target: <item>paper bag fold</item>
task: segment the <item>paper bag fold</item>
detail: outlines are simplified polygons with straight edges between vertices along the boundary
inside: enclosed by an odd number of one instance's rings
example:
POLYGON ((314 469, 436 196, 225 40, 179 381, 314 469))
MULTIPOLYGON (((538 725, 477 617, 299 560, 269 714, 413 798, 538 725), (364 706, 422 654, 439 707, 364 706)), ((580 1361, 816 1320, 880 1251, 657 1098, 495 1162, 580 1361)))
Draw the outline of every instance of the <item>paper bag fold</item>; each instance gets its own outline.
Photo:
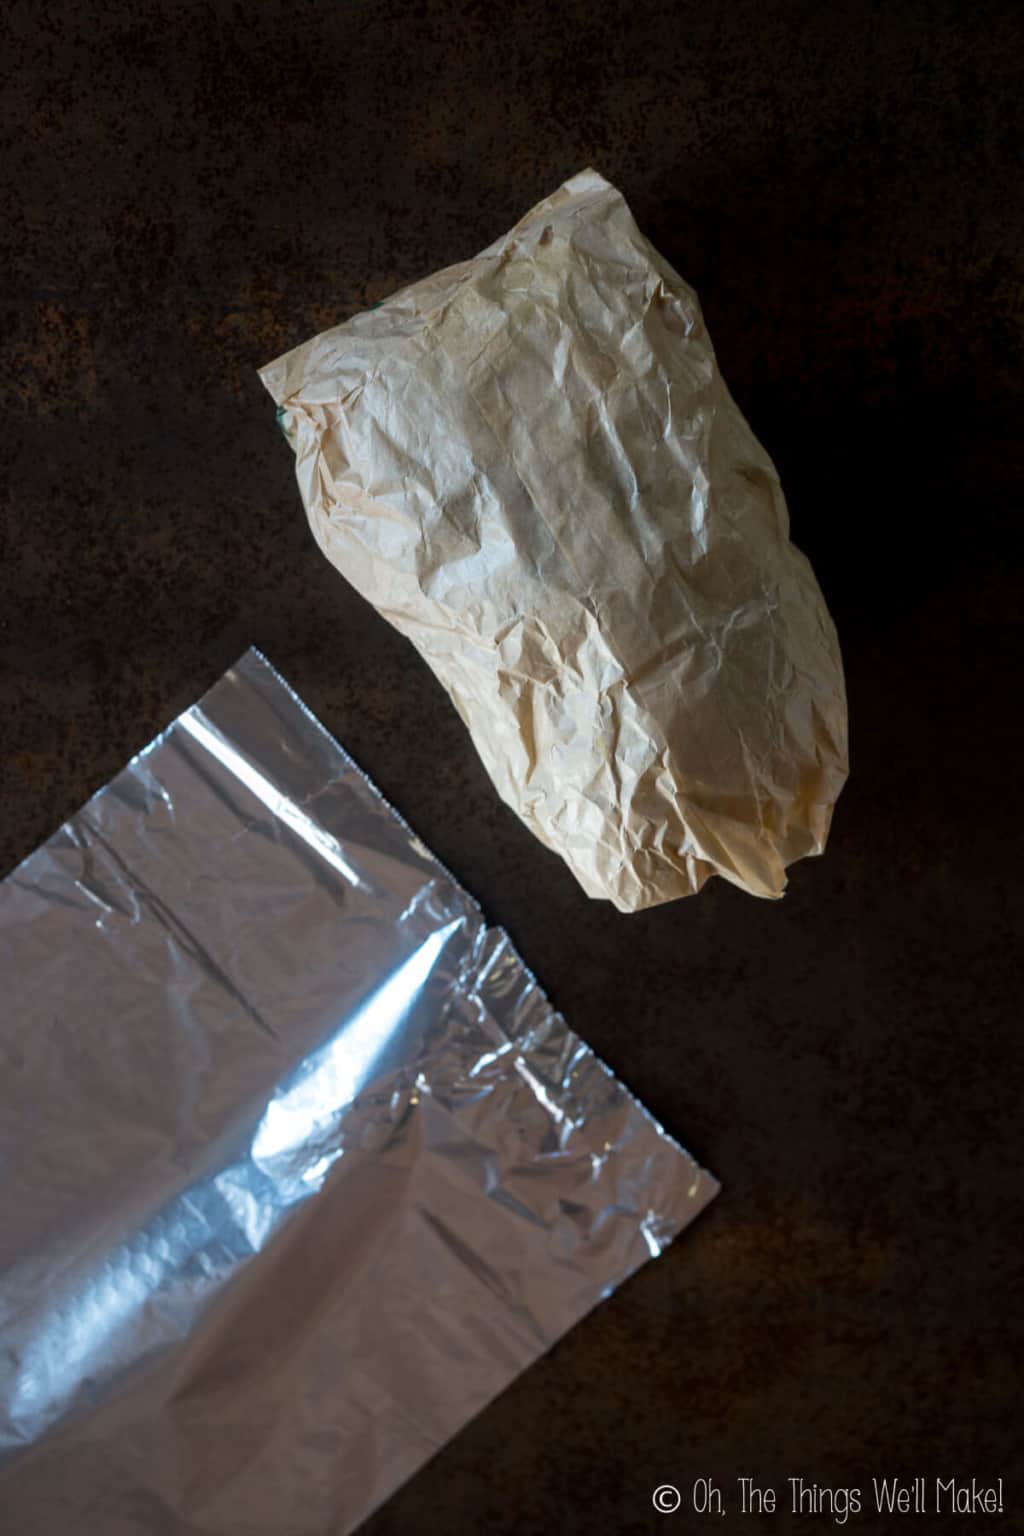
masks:
POLYGON ((822 851, 847 768, 845 692, 836 633, 808 562, 790 542, 787 509, 775 470, 727 391, 694 293, 640 234, 620 193, 594 171, 582 172, 533 209, 514 229, 475 258, 436 274, 286 354, 261 372, 295 452, 299 484, 313 531, 328 560, 412 642, 448 690, 502 799, 568 864, 586 891, 628 912, 696 892, 713 873, 760 897, 781 896, 788 863, 822 851))

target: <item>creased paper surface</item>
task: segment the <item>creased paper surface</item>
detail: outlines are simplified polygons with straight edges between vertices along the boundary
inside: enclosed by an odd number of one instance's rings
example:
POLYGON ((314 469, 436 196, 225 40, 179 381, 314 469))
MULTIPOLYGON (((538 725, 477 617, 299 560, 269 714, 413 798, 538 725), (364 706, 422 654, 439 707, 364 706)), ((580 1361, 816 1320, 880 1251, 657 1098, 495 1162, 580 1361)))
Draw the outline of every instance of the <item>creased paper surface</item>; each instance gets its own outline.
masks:
POLYGON ((845 692, 836 633, 809 564, 788 540, 788 516, 776 471, 727 392, 694 294, 640 234, 620 193, 595 172, 586 170, 532 210, 512 231, 474 259, 438 273, 292 351, 261 371, 296 455, 299 484, 313 530, 327 557, 418 649, 449 692, 500 795, 547 846, 561 853, 586 891, 629 911, 696 892, 713 873, 763 898, 781 895, 789 862, 822 851, 847 768, 845 692))

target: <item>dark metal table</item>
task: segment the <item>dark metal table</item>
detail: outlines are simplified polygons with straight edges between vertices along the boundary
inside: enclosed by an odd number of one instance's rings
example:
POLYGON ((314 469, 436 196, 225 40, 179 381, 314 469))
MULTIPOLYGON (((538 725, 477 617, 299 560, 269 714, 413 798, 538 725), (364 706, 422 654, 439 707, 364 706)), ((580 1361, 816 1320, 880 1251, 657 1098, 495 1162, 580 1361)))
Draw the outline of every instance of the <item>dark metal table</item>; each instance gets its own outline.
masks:
MULTIPOLYGON (((694 1230, 565 1340, 370 1523, 368 1533, 642 1532, 655 1528, 654 1485, 712 1478, 727 1492, 729 1529, 832 1530, 831 1520, 740 1517, 735 1479, 748 1475, 788 1499, 788 1477, 868 1489, 873 1475, 1005 1477, 1007 1522, 974 1520, 970 1530, 1010 1529, 1024 1508, 1014 1477, 1021 1425, 1020 967, 1011 946, 1020 893, 1019 723, 1020 264, 1019 20, 1012 5, 812 5, 749 0, 729 6, 474 4, 116 6, 80 3, 14 7, 0 230, 4 266, 2 672, 4 738, 0 862, 21 858, 252 642, 260 646, 519 946, 573 1026, 723 1180, 726 1192, 694 1230), (716 881, 698 899, 628 918, 592 901, 497 801, 445 696, 409 647, 348 590, 314 548, 256 365, 401 284, 482 247, 566 176, 590 162, 623 188, 642 227, 699 290, 727 379, 784 476, 797 540, 813 559, 840 629, 849 676, 854 770, 825 860, 796 867, 785 902, 762 905, 716 881)), ((960 1531, 960 1517, 931 1517, 921 1529, 960 1531)))

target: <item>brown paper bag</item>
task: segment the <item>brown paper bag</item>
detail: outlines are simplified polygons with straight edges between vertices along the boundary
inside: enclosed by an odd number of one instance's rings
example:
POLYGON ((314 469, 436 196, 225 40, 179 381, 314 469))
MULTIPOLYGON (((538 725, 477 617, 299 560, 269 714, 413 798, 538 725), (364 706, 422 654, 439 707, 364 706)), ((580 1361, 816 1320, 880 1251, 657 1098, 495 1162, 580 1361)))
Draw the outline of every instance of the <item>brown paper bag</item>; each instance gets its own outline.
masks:
POLYGON ((427 278, 285 355, 261 371, 296 455, 298 478, 310 523, 327 558, 415 645, 451 695, 500 795, 546 845, 562 855, 586 891, 630 911, 696 892, 714 872, 758 896, 781 896, 788 863, 822 850, 847 767, 845 693, 836 634, 809 564, 788 540, 788 516, 774 467, 733 402, 718 369, 695 295, 640 234, 620 193, 591 169, 573 178, 479 256, 427 278))

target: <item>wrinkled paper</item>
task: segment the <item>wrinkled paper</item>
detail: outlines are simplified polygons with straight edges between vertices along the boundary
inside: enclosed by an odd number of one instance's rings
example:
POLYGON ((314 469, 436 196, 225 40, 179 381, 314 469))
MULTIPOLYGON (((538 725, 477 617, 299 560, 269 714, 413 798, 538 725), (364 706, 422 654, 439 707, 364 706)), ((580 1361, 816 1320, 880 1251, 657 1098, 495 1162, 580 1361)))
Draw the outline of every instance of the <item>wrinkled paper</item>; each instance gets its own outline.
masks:
POLYGON ((296 1536, 349 1531, 563 1332, 694 1218, 717 1187, 563 1023, 515 952, 258 653, 251 652, 0 886, 0 1168, 0 1525, 19 1536, 179 1536, 296 1536))
POLYGON ((693 291, 640 234, 620 193, 592 170, 573 178, 479 256, 426 279, 292 351, 261 371, 296 456, 299 485, 313 531, 327 558, 414 644, 449 692, 501 797, 546 845, 562 855, 586 891, 628 911, 694 893, 715 873, 759 897, 781 896, 789 862, 822 851, 847 768, 845 692, 836 633, 808 562, 789 542, 787 510, 775 469, 727 392, 693 291))

